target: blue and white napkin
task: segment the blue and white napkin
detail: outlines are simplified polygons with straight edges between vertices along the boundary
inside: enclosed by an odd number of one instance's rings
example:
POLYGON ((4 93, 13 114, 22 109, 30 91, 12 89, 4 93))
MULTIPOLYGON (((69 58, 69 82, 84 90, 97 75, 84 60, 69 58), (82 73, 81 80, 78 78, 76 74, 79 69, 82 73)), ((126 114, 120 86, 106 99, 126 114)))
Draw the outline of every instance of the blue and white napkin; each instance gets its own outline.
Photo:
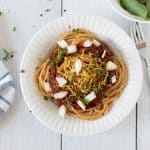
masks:
POLYGON ((0 115, 8 110, 14 99, 15 95, 15 88, 13 86, 13 80, 9 72, 1 60, 0 63, 0 115))

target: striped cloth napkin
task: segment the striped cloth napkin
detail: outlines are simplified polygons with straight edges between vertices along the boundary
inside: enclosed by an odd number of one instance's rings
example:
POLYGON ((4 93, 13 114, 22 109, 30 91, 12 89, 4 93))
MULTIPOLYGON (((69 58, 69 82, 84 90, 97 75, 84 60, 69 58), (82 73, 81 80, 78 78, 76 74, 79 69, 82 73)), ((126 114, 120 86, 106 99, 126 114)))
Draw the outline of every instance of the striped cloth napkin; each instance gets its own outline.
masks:
POLYGON ((8 110, 14 99, 15 93, 15 88, 13 86, 13 80, 10 74, 5 66, 1 60, 0 63, 0 115, 8 110))

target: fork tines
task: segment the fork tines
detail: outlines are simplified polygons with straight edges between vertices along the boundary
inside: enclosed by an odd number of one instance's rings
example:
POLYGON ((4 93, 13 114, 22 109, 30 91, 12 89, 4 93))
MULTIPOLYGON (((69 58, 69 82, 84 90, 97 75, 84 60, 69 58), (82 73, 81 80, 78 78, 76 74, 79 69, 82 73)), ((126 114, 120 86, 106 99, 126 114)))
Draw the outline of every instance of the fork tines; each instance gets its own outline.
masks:
POLYGON ((134 41, 136 45, 136 46, 138 49, 146 47, 146 43, 145 39, 141 26, 140 27, 139 23, 130 23, 130 31, 131 37, 134 41))

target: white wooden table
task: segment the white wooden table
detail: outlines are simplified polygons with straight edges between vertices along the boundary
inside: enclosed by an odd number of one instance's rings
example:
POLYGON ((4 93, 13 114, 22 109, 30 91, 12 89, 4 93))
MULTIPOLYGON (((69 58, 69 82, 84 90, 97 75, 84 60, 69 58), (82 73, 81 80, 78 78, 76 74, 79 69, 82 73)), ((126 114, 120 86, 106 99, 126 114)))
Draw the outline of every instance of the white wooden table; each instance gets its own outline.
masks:
MULTIPOLYGON (((16 98, 11 108, 7 114, 0 118, 0 150, 73 150, 92 150, 90 149, 99 150, 150 150, 150 93, 149 91, 150 87, 150 83, 148 80, 146 74, 144 77, 144 82, 143 92, 144 98, 141 98, 136 107, 132 112, 120 125, 109 131, 103 134, 99 134, 94 136, 84 137, 68 137, 57 133, 47 128, 40 123, 33 115, 29 110, 26 105, 24 101, 20 90, 19 79, 19 66, 21 59, 22 54, 24 51, 26 46, 33 34, 39 30, 43 25, 52 20, 58 17, 66 15, 86 14, 93 15, 97 15, 105 17, 120 25, 122 28, 128 32, 129 28, 129 21, 122 17, 112 10, 107 0, 0 0, 0 10, 3 14, 0 18, 0 49, 4 48, 15 51, 15 57, 6 63, 15 80, 15 84, 17 91, 16 98), (12 27, 16 27, 16 32, 12 32, 12 27), (49 8, 49 11, 44 11, 49 8)), ((150 38, 150 25, 143 25, 145 36, 150 38)))

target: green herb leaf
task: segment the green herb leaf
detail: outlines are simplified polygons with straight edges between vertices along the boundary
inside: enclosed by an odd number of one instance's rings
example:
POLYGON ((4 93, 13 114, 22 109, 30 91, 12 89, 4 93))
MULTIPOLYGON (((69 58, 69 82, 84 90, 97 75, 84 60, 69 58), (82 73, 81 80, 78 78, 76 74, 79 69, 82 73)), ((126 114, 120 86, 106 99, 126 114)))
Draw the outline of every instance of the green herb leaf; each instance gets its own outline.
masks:
POLYGON ((11 52, 7 51, 9 50, 3 49, 3 51, 5 55, 3 58, 3 60, 7 61, 11 58, 13 57, 14 53, 13 51, 9 51, 11 52))
POLYGON ((66 55, 66 51, 62 49, 58 46, 57 47, 58 55, 56 59, 56 62, 59 63, 63 61, 64 59, 64 55, 66 55))
POLYGON ((45 9, 45 12, 49 12, 51 10, 49 9, 45 9))
POLYGON ((99 80, 102 81, 105 79, 105 76, 102 76, 98 77, 99 80))
POLYGON ((105 61, 102 65, 103 68, 106 69, 106 64, 105 61))
POLYGON ((89 65, 88 69, 91 71, 93 71, 93 66, 91 65, 89 65))
POLYGON ((108 76, 107 79, 108 83, 112 83, 111 76, 108 76))
POLYGON ((85 86, 88 88, 91 88, 92 85, 88 82, 85 82, 85 86))
POLYGON ((48 97, 46 96, 44 96, 44 100, 48 101, 48 97))
POLYGON ((98 88, 93 88, 93 91, 96 93, 98 93, 99 89, 98 91, 98 88))
POLYGON ((64 59, 65 58, 61 55, 58 55, 56 61, 58 63, 62 62, 64 59))
POLYGON ((99 51, 96 51, 95 54, 95 56, 99 57, 100 55, 99 51))
POLYGON ((21 68, 20 73, 25 73, 25 71, 26 70, 22 69, 21 68))
POLYGON ((16 27, 13 27, 12 30, 12 32, 15 32, 16 31, 16 27))
POLYGON ((79 94, 78 92, 76 96, 78 97, 82 97, 86 95, 86 93, 80 92, 79 94))
POLYGON ((72 106, 72 102, 71 101, 67 101, 66 104, 68 107, 72 106))
POLYGON ((96 73, 99 75, 107 73, 106 72, 106 70, 104 69, 98 70, 100 69, 96 70, 96 73))
POLYGON ((2 14, 4 13, 0 11, 0 16, 4 15, 2 14))
POLYGON ((75 57, 79 55, 78 54, 77 52, 72 55, 75 56, 75 57))
POLYGON ((54 62, 50 62, 49 64, 50 66, 54 66, 56 64, 54 62))
POLYGON ((39 68, 39 66, 36 66, 36 70, 40 69, 39 68))
POLYGON ((74 72, 70 72, 69 77, 70 75, 70 80, 72 81, 73 80, 75 76, 74 72))
POLYGON ((82 101, 85 105, 89 104, 89 100, 87 99, 83 99, 82 101))
POLYGON ((74 28, 73 27, 72 32, 78 32, 80 30, 78 28, 74 28))
POLYGON ((58 45, 57 47, 58 55, 62 55, 62 50, 58 45))
POLYGON ((96 70, 97 74, 100 75, 101 74, 101 70, 96 70))
POLYGON ((67 53, 66 50, 62 50, 62 53, 65 57, 67 53))
POLYGON ((98 88, 99 93, 101 91, 103 91, 103 87, 102 86, 98 88))

